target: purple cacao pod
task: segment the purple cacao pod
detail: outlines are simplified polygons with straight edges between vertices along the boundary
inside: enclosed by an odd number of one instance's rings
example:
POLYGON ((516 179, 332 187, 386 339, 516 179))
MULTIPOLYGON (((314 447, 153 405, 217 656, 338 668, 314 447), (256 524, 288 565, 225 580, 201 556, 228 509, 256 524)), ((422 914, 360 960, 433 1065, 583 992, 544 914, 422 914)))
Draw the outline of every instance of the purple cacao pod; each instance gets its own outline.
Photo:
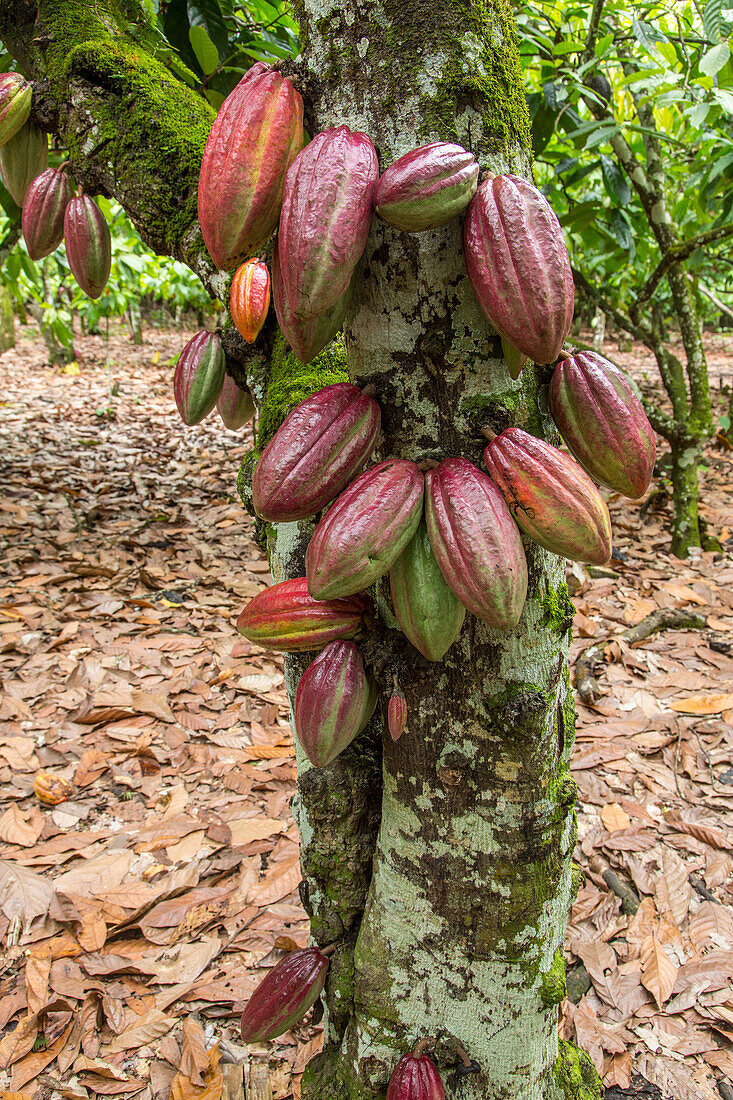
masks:
POLYGON ((66 208, 64 216, 64 238, 67 257, 72 272, 81 289, 92 299, 99 298, 108 282, 111 266, 111 240, 109 227, 99 206, 87 194, 71 199, 66 208))
POLYGON ((343 297, 349 286, 354 269, 365 248, 372 217, 374 191, 378 177, 377 152, 368 135, 339 126, 318 134, 300 153, 287 173, 276 246, 280 270, 280 280, 274 288, 275 299, 284 294, 288 314, 295 321, 310 320, 333 308, 343 297))
POLYGON ((313 765, 319 767, 327 766, 343 751, 366 726, 374 711, 377 700, 377 690, 365 671, 360 651, 354 643, 340 640, 329 643, 310 664, 302 676, 297 688, 294 710, 295 729, 302 748, 313 765))
POLYGON ((517 625, 525 601, 528 581, 527 565, 519 531, 499 490, 487 476, 465 458, 445 458, 435 470, 429 470, 425 476, 425 506, 427 527, 433 552, 448 585, 465 607, 480 619, 499 629, 510 629, 517 625))
POLYGON ((388 722, 388 730, 393 741, 397 741, 400 738, 406 727, 407 717, 407 704, 404 695, 395 689, 388 702, 387 714, 388 722))
POLYGON ((0 149, 0 173, 7 189, 18 206, 22 207, 31 182, 48 167, 48 140, 46 134, 29 121, 7 142, 0 149))
POLYGON ((276 228, 281 207, 286 173, 304 143, 302 98, 290 82, 264 63, 257 63, 247 74, 223 103, 208 137, 200 170, 198 193, 199 220, 206 245, 213 261, 220 269, 231 270, 258 252, 276 228))
POLYGON ((552 416, 571 452, 589 474, 597 481, 632 499, 637 499, 644 494, 651 480, 656 454, 654 431, 628 378, 619 368, 594 351, 577 353, 558 364, 553 374, 549 389, 549 400, 552 416))
POLYGON ((17 72, 0 73, 0 146, 5 145, 27 122, 30 112, 32 97, 32 86, 17 72))
POLYGON ((309 591, 315 599, 331 599, 350 595, 363 590, 388 571, 415 534, 422 514, 424 478, 416 464, 408 460, 392 459, 370 468, 357 477, 338 498, 317 525, 306 552, 305 564, 309 591))
POLYGON ((188 342, 179 356, 174 375, 174 394, 177 407, 184 423, 189 426, 198 424, 211 412, 220 396, 225 376, 225 356, 218 334, 202 330, 188 342))
POLYGON ((272 271, 273 301, 279 325, 287 341, 299 359, 305 364, 311 362, 334 338, 341 329, 351 300, 351 284, 343 295, 332 307, 316 317, 307 319, 298 319, 291 314, 287 300, 284 294, 281 270, 277 248, 273 254, 272 271))
POLYGON ((441 226, 463 211, 476 191, 479 172, 479 167, 472 154, 456 144, 436 142, 412 150, 401 157, 385 171, 379 180, 375 194, 376 211, 385 222, 403 231, 417 232, 441 226))
POLYGON ((444 1100, 444 1090, 438 1070, 430 1058, 426 1055, 406 1054, 398 1062, 389 1080, 386 1100, 444 1100))
POLYGON ((246 389, 241 389, 230 375, 225 375, 217 405, 217 409, 225 426, 231 430, 237 430, 252 420, 255 412, 254 405, 251 393, 246 389))
POLYGON ((544 196, 530 183, 511 175, 500 175, 489 179, 480 186, 469 208, 463 227, 463 248, 468 275, 482 311, 500 335, 511 341, 518 350, 538 364, 553 363, 559 354, 572 322, 574 299, 574 286, 567 250, 559 222, 544 196))
POLYGON ((240 1030, 243 1041, 248 1044, 266 1041, 277 1037, 298 1023, 314 1004, 324 988, 329 961, 316 946, 291 951, 276 966, 271 969, 252 995, 241 1017, 240 1030))
POLYGON ((398 623, 409 640, 428 660, 437 661, 441 659, 456 639, 461 629, 465 615, 465 608, 446 583, 431 547, 425 522, 421 520, 417 532, 390 570, 390 586, 393 606, 398 623))
POLYGON ((237 619, 237 630, 251 641, 260 646, 286 652, 316 651, 332 641, 354 637, 362 627, 364 615, 373 609, 372 599, 365 593, 338 600, 316 601, 308 594, 306 577, 285 580, 269 587, 249 601, 237 619))
POLYGON ((377 403, 351 383, 338 383, 324 388, 307 398, 290 413, 263 451, 253 476, 253 503, 256 513, 271 522, 286 522, 306 518, 322 509, 348 484, 372 453, 380 427, 381 413, 377 403))
POLYGON ((536 542, 552 552, 571 559, 601 565, 609 559, 611 551, 611 524, 607 506, 595 485, 574 459, 544 441, 517 427, 510 427, 494 438, 485 449, 484 459, 491 478, 500 490, 520 528, 536 542))
POLYGON ((31 259, 38 260, 53 252, 62 241, 64 233, 64 216, 67 205, 73 197, 73 187, 70 178, 63 170, 50 168, 44 171, 32 181, 28 189, 22 212, 22 230, 28 253, 31 259))

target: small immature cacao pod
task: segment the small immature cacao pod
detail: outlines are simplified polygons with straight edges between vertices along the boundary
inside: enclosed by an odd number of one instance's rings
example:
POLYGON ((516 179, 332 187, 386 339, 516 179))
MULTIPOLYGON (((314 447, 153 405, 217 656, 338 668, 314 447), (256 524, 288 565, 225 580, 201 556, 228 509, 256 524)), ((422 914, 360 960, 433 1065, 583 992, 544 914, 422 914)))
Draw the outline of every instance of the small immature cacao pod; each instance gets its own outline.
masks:
POLYGON ((292 951, 273 968, 269 972, 254 992, 242 1014, 240 1028, 242 1040, 246 1043, 263 1042, 277 1037, 298 1023, 314 1004, 324 987, 329 961, 316 946, 292 951))
POLYGON ((656 454, 655 434, 630 381, 622 371, 602 356, 592 351, 579 352, 560 362, 553 373, 549 389, 549 402, 553 419, 571 452, 593 479, 635 500, 644 494, 651 480, 656 454))
POLYGON ((249 601, 237 619, 237 630, 251 641, 262 647, 287 652, 318 650, 334 640, 352 638, 362 628, 364 614, 373 608, 371 598, 364 593, 337 600, 317 601, 308 594, 306 577, 283 581, 269 587, 249 601))
POLYGON ((354 643, 342 640, 330 642, 310 664, 301 678, 297 688, 294 708, 295 730, 301 746, 313 765, 319 767, 327 766, 343 751, 366 726, 376 706, 377 694, 375 686, 365 671, 360 651, 354 643))
POLYGON ((55 806, 71 798, 73 791, 72 785, 66 779, 44 772, 37 772, 34 778, 33 785, 34 794, 43 805, 55 806))
POLYGON ((611 551, 611 524, 607 507, 597 488, 575 460, 548 443, 517 427, 510 427, 494 438, 485 449, 484 460, 491 477, 502 493, 517 523, 535 542, 556 554, 575 560, 600 565, 609 559, 611 551))
POLYGON ((199 423, 212 411, 220 396, 225 376, 225 356, 218 334, 202 330, 187 343, 179 357, 174 376, 174 395, 178 410, 185 424, 191 426, 199 423))
POLYGON ((33 180, 48 167, 48 142, 47 135, 32 123, 28 121, 13 137, 0 148, 0 170, 4 182, 13 199, 19 207, 23 206, 27 192, 33 180))
POLYGON ((72 272, 78 284, 91 299, 99 298, 108 281, 111 267, 111 240, 109 227, 99 206, 87 194, 71 199, 66 208, 64 216, 64 238, 67 257, 72 272))
POLYGON ((64 217, 66 208, 73 196, 72 182, 66 172, 60 169, 48 168, 32 181, 27 191, 21 218, 22 230, 28 253, 31 259, 38 260, 53 252, 62 241, 64 233, 64 217))
POLYGON ((254 258, 247 261, 238 268, 232 281, 230 292, 230 311, 234 325, 248 343, 253 343, 262 328, 268 312, 270 303, 270 277, 266 263, 254 258))
POLYGON ((255 412, 253 400, 250 392, 246 389, 240 389, 230 374, 225 376, 220 395, 217 402, 217 409, 225 426, 231 430, 237 430, 252 420, 255 412))
POLYGON ((387 714, 388 722, 388 730, 393 741, 397 741, 405 730, 407 721, 407 704, 404 695, 399 691, 395 689, 388 702, 387 714))
POLYGON ((390 225, 407 232, 417 232, 442 226, 463 211, 476 191, 479 167, 472 154, 456 144, 436 142, 412 150, 401 157, 386 170, 379 180, 374 198, 377 214, 390 225))
POLYGON ((444 1100, 444 1091, 441 1079, 437 1069, 431 1059, 426 1055, 416 1056, 412 1054, 406 1054, 398 1062, 390 1078, 387 1091, 387 1100, 444 1100))
POLYGON ((288 522, 308 517, 327 505, 350 481, 372 453, 381 424, 381 412, 376 402, 351 383, 338 383, 323 388, 306 399, 293 409, 263 451, 253 475, 253 502, 256 513, 271 522, 288 522))
POLYGON ((431 547, 425 522, 422 519, 415 535, 390 570, 390 585, 393 607, 400 627, 410 641, 428 660, 437 661, 441 659, 456 639, 464 622, 465 608, 451 590, 444 578, 431 547))
POLYGON ((32 86, 17 72, 0 73, 0 146, 4 146, 27 122, 30 112, 32 97, 32 86))

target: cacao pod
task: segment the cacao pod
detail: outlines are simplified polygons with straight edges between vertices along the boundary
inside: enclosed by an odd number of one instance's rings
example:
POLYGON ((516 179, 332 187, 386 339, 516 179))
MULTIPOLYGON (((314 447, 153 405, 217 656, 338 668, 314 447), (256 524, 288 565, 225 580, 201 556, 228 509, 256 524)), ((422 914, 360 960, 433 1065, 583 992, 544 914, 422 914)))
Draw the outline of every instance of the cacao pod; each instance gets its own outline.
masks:
POLYGON ((501 336, 511 341, 519 351, 538 364, 553 363, 559 354, 572 322, 574 299, 574 286, 567 250, 559 222, 544 196, 530 183, 511 175, 500 175, 489 179, 480 186, 468 210, 463 229, 463 247, 468 275, 482 311, 501 336))
POLYGON ((81 289, 92 299, 99 298, 108 282, 111 266, 111 240, 109 227, 99 206, 87 194, 71 199, 66 208, 64 216, 64 238, 67 257, 72 272, 81 289))
POLYGON ((526 596, 528 577, 526 560, 519 531, 499 490, 487 476, 465 458, 445 458, 435 470, 429 470, 425 476, 425 507, 428 532, 433 552, 444 577, 452 591, 469 611, 492 626, 501 629, 512 629, 519 620, 526 596))
POLYGON ((396 690, 391 696, 388 703, 388 730, 393 741, 397 741, 405 730, 407 719, 407 704, 404 695, 400 692, 396 690))
POLYGON ((438 227, 445 224, 463 211, 476 191, 479 172, 479 167, 472 154, 456 144, 435 142, 412 150, 401 157, 385 171, 379 180, 375 194, 376 213, 389 224, 403 231, 416 232, 438 227))
POLYGON ((424 478, 416 464, 408 460, 392 459, 366 470, 348 486, 317 525, 306 552, 305 564, 309 592, 317 599, 333 599, 362 591, 388 571, 413 537, 422 513, 424 478))
POLYGON ((252 599, 241 612, 237 621, 237 630, 251 641, 262 647, 287 652, 318 650, 334 640, 352 638, 362 627, 363 617, 373 606, 370 597, 364 593, 341 599, 326 601, 316 601, 308 594, 306 577, 284 581, 269 587, 252 599))
POLYGON ((514 345, 506 337, 501 337, 502 350, 504 358, 507 364, 507 368, 512 379, 517 380, 523 368, 527 365, 528 361, 527 357, 514 345))
POLYGON ((428 660, 437 661, 441 659, 456 639, 464 622, 465 609, 446 583, 431 547, 425 522, 421 521, 414 537, 393 565, 389 575, 393 607, 398 623, 409 640, 428 660))
POLYGON ((22 211, 21 224, 28 253, 31 259, 38 260, 53 252, 62 241, 64 233, 64 216, 67 205, 73 197, 73 187, 70 178, 63 170, 50 168, 44 171, 32 181, 28 188, 22 211))
POLYGON ((298 1023, 306 1014, 318 998, 324 987, 329 961, 316 946, 293 950, 271 969, 252 995, 241 1017, 240 1029, 242 1038, 245 1043, 263 1042, 277 1037, 298 1023))
POLYGON ((485 449, 484 459, 491 478, 500 490, 518 524, 535 542, 554 553, 571 559, 601 565, 609 559, 611 551, 611 524, 607 506, 597 488, 575 460, 548 443, 517 427, 510 427, 494 438, 485 449))
POLYGON ((313 766, 322 767, 328 765, 343 751, 366 726, 374 711, 377 700, 376 687, 366 673, 359 649, 352 641, 331 641, 309 665, 301 678, 297 688, 294 709, 295 728, 300 744, 313 766))
POLYGON ((549 400, 552 416, 568 447, 587 472, 597 481, 632 499, 637 499, 645 493, 652 476, 656 454, 655 434, 629 379, 619 368, 594 351, 577 353, 562 361, 554 370, 549 389, 549 400))
POLYGON ((0 146, 4 146, 27 122, 30 112, 32 97, 32 86, 17 72, 0 73, 0 146))
POLYGON ((234 325, 248 343, 253 343, 262 328, 269 309, 270 299, 270 277, 266 264, 256 258, 249 260, 238 268, 232 281, 230 292, 230 311, 234 325))
POLYGON ((187 343, 179 357, 174 376, 174 395, 178 410, 185 424, 191 426, 199 423, 211 412, 220 396, 225 376, 225 356, 218 334, 202 330, 187 343))
POLYGON ((318 353, 330 343, 341 329, 351 300, 351 284, 347 289, 342 298, 331 307, 316 317, 308 319, 297 319, 291 313, 282 286, 281 268, 277 248, 274 253, 272 266, 273 274, 272 284, 274 305, 278 322, 284 336, 299 359, 306 364, 312 361, 318 353))
POLYGON ((71 798, 73 793, 73 787, 68 781, 60 777, 44 772, 38 772, 34 777, 33 786, 34 794, 43 805, 55 806, 71 798))
POLYGON ((388 1086, 386 1100, 444 1100, 444 1090, 438 1070, 430 1058, 426 1055, 407 1054, 400 1059, 392 1073, 388 1086))
POLYGON ((364 251, 372 218, 374 191, 378 177, 377 152, 369 136, 340 125, 319 134, 301 151, 287 174, 276 245, 281 276, 274 286, 275 302, 283 294, 287 313, 295 321, 310 320, 333 308, 343 297, 349 286, 354 269, 364 251))
POLYGON ((251 393, 246 389, 240 389, 234 380, 230 375, 225 375, 220 395, 217 401, 217 409, 225 426, 231 430, 237 430, 253 419, 255 410, 251 393))
POLYGON ((23 206, 28 189, 32 181, 46 169, 48 164, 48 144, 47 135, 29 121, 7 142, 0 149, 0 170, 4 183, 18 207, 23 206))
POLYGON ((260 250, 277 226, 287 171, 303 145, 303 105, 301 97, 290 82, 264 63, 257 63, 246 75, 224 102, 214 122, 206 143, 199 176, 198 197, 199 220, 205 243, 214 263, 223 270, 231 270, 260 250))
POLYGON ((351 383, 339 383, 322 388, 293 409, 263 451, 253 475, 253 505, 258 515, 272 522, 286 522, 306 518, 323 508, 348 484, 372 453, 380 427, 381 413, 377 403, 351 383))

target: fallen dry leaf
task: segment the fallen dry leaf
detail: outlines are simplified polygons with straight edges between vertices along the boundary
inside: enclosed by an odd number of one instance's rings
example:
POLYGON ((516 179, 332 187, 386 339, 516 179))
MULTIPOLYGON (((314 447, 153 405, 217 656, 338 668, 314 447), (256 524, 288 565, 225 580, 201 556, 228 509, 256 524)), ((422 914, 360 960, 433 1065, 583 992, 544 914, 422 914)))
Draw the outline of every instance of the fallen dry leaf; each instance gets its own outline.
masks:
POLYGON ((665 951, 654 933, 645 939, 641 946, 641 981, 645 988, 651 992, 660 1009, 669 998, 675 985, 678 968, 665 951))

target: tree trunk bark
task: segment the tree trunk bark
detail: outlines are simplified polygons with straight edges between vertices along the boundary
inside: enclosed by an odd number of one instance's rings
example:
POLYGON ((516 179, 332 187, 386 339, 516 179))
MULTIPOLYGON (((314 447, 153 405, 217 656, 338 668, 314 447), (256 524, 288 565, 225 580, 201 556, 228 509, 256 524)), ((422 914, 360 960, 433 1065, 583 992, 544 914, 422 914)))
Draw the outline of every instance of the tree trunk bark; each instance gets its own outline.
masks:
POLYGON ((671 553, 681 558, 688 557, 690 548, 700 546, 700 532, 698 512, 699 495, 698 472, 700 457, 700 446, 698 441, 688 441, 686 445, 679 443, 671 448, 673 500, 673 524, 671 553))

